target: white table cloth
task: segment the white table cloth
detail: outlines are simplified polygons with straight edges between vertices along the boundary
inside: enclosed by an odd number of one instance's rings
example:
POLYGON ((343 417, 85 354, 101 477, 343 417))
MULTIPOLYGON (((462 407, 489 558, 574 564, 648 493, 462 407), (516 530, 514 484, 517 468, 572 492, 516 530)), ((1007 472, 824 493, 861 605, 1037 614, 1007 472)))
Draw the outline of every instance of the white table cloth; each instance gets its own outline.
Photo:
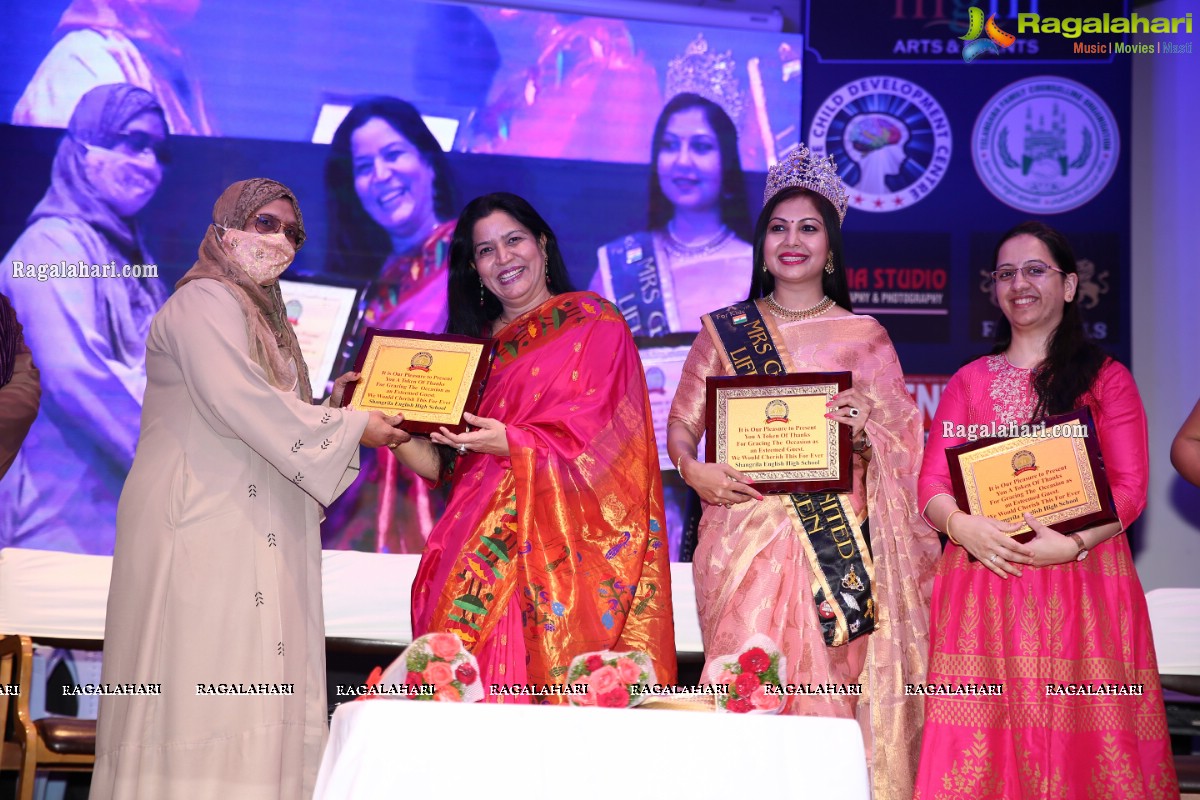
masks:
POLYGON ((816 797, 854 800, 870 798, 860 729, 854 720, 813 717, 741 715, 665 710, 639 710, 371 700, 342 704, 335 713, 313 800, 393 800, 398 797, 518 797, 524 800, 613 800, 620 798, 723 800, 816 797))
MULTIPOLYGON (((112 557, 6 547, 0 551, 0 633, 16 633, 37 637, 102 640, 112 557)), ((416 555, 398 555, 324 550, 322 563, 324 612, 327 638, 375 639, 404 645, 411 641, 410 591, 420 557, 416 555)), ((677 652, 688 654, 703 653, 690 564, 672 563, 672 592, 677 652)))

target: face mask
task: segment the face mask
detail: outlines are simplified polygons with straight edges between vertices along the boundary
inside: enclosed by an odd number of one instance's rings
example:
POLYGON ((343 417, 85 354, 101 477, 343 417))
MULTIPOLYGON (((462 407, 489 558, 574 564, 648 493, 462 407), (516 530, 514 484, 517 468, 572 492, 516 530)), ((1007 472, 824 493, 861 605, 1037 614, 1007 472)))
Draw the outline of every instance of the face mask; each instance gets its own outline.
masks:
POLYGON ((145 153, 134 156, 92 145, 84 145, 86 149, 84 161, 85 176, 97 193, 120 217, 127 218, 136 214, 149 202, 161 182, 162 170, 153 153, 145 153))
POLYGON ((253 233, 217 226, 225 232, 222 238, 226 252, 237 265, 243 270, 258 284, 264 286, 272 284, 288 267, 294 259, 295 249, 283 233, 265 234, 253 233))

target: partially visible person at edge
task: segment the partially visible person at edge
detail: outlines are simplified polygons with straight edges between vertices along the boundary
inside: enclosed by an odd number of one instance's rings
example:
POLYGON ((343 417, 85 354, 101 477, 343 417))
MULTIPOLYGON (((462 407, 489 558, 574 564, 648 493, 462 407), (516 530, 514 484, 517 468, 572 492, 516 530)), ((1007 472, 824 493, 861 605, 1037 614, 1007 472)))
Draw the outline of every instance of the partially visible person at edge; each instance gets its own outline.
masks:
POLYGON ((1003 686, 1000 695, 928 697, 916 797, 1020 800, 1049 797, 1172 798, 1179 797, 1146 603, 1124 532, 1145 508, 1148 478, 1147 422, 1138 391, 1128 370, 1087 339, 1079 307, 1076 258, 1063 234, 1039 222, 1024 222, 1003 235, 994 253, 994 290, 1002 315, 993 352, 962 367, 944 389, 930 432, 920 477, 920 502, 928 522, 951 538, 938 565, 932 606, 929 684, 1003 686), (1026 512, 1020 521, 1004 522, 961 509, 954 498, 945 451, 966 439, 944 433, 971 425, 1026 423, 1086 406, 1091 412, 1119 520, 1063 535, 1026 512), (1140 686, 1139 694, 1090 695, 1077 687, 1140 686), (1024 544, 1011 537, 1028 524, 1035 537, 1024 544))
MULTIPOLYGON (((664 107, 655 126, 651 146, 648 230, 631 233, 598 248, 598 268, 589 288, 616 302, 635 335, 655 336, 700 330, 700 316, 716 304, 729 304, 747 295, 750 279, 743 266, 751 257, 748 207, 735 124, 720 104, 688 91, 674 95, 664 107)), ((669 547, 672 559, 691 558, 700 508, 694 494, 671 480, 664 487, 669 547)))
POLYGON ((38 370, 34 364, 31 353, 24 340, 20 323, 7 297, 0 293, 0 481, 9 470, 38 412, 41 390, 38 370))
MULTIPOLYGON (((440 333, 446 325, 447 263, 455 216, 451 175, 445 155, 413 105, 393 97, 372 97, 355 104, 334 134, 324 176, 331 227, 326 272, 367 286, 367 300, 362 320, 349 337, 342 369, 350 369, 367 327, 440 333)), ((323 528, 326 547, 418 553, 445 507, 445 492, 431 489, 403 465, 381 451, 363 451, 363 477, 330 508, 323 528)))
POLYGON ((0 545, 106 555, 112 554, 118 497, 134 457, 145 382, 145 343, 152 317, 167 297, 167 288, 155 277, 120 274, 126 268, 153 264, 135 217, 154 195, 162 181, 166 131, 162 108, 148 92, 128 84, 113 84, 92 89, 79 102, 54 157, 49 188, 30 216, 27 227, 3 258, 0 289, 22 313, 25 339, 37 357, 43 388, 41 411, 7 478, 0 483, 0 545), (38 280, 33 272, 39 264, 56 265, 79 264, 86 270, 110 266, 115 276, 38 280), (28 273, 14 277, 13 262, 23 262, 28 273))
POLYGON ((1194 485, 1200 487, 1200 402, 1198 402, 1183 424, 1173 440, 1170 455, 1173 466, 1182 477, 1194 485))
POLYGON ((159 105, 169 131, 174 134, 207 136, 216 133, 206 110, 201 88, 188 57, 173 30, 190 23, 199 8, 200 0, 72 0, 53 31, 54 47, 48 52, 14 108, 13 124, 65 128, 79 98, 98 85, 127 82, 150 93, 159 105))
POLYGON ((309 379, 296 336, 288 322, 278 282, 306 238, 295 194, 277 181, 256 178, 232 184, 218 198, 196 262, 154 320, 147 344, 148 384, 136 459, 121 497, 106 620, 102 680, 106 684, 158 684, 161 694, 101 697, 91 798, 280 800, 311 797, 327 731, 325 652, 319 523, 320 511, 356 476, 359 445, 394 447, 410 437, 397 427, 402 418, 336 407, 347 380, 343 375, 326 407, 312 405, 309 379), (252 686, 287 685, 290 693, 223 694, 215 687, 231 682, 252 686))
POLYGON ((922 698, 905 696, 904 685, 923 681, 926 669, 928 606, 938 542, 916 511, 916 482, 923 435, 921 417, 906 388, 898 356, 885 329, 874 319, 852 313, 846 276, 841 223, 849 202, 832 159, 815 159, 803 145, 769 172, 763 208, 755 229, 752 285, 746 301, 708 314, 688 356, 670 415, 669 452, 683 479, 699 494, 703 507, 693 571, 704 650, 710 657, 737 652, 754 633, 768 636, 787 657, 786 684, 861 685, 863 694, 796 695, 787 699, 784 714, 855 718, 862 730, 874 799, 911 798, 922 720, 922 698), (847 493, 761 494, 750 478, 726 462, 704 463, 695 455, 706 419, 705 378, 713 376, 851 371, 852 387, 831 396, 825 417, 849 428, 852 441, 852 488, 847 493), (729 355, 744 348, 752 354, 748 359, 729 355))
POLYGON ((483 685, 563 683, 571 658, 593 650, 638 650, 650 654, 660 683, 674 683, 676 671, 669 565, 662 523, 661 483, 646 386, 635 344, 622 317, 611 304, 591 293, 571 291, 557 239, 545 221, 524 199, 505 192, 473 199, 458 219, 451 248, 448 333, 497 337, 498 346, 478 414, 465 417, 474 430, 458 434, 443 431, 399 445, 394 455, 424 478, 450 480, 450 501, 428 542, 412 589, 413 633, 450 632, 458 635, 479 661, 483 685))

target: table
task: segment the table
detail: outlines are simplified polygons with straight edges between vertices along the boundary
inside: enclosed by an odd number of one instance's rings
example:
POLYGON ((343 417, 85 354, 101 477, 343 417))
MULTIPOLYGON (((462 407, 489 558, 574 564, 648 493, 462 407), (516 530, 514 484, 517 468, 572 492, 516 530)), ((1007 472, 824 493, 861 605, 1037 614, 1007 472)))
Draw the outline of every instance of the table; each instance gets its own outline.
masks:
POLYGON ((862 733, 854 720, 816 717, 741 715, 666 710, 581 708, 554 706, 443 703, 396 700, 346 702, 335 712, 313 800, 390 800, 402 796, 463 796, 520 797, 524 800, 613 800, 617 798, 674 798, 728 800, 744 797, 772 800, 798 796, 869 800, 862 733))
MULTIPOLYGON (((103 640, 108 588, 112 564, 112 557, 15 548, 0 549, 0 632, 79 640, 103 640)), ((326 635, 328 639, 367 640, 403 645, 411 642, 410 594, 420 557, 416 555, 367 553, 350 551, 322 551, 323 599, 326 635)), ((699 657, 703 651, 690 563, 671 563, 672 593, 677 653, 699 657)))

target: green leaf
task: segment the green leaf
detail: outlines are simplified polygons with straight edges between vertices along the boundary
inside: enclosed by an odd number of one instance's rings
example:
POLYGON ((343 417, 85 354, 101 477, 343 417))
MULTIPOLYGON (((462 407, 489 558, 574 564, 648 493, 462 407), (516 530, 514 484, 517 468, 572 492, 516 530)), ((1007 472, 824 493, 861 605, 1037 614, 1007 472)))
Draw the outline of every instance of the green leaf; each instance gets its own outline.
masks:
POLYGON ((486 608, 478 597, 469 594, 465 594, 460 596, 453 601, 454 605, 462 609, 471 613, 482 614, 486 614, 486 608))

